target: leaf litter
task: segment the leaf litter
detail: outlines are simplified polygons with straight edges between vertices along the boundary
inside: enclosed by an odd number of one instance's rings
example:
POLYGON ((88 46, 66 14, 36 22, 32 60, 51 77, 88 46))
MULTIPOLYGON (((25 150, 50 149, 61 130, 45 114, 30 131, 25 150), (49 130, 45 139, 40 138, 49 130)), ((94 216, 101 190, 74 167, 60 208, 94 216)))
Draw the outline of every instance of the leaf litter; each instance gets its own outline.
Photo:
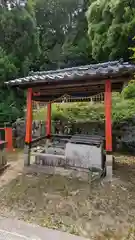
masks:
POLYGON ((135 219, 135 192, 134 188, 135 184, 135 157, 117 156, 115 162, 114 179, 112 183, 102 182, 102 184, 99 182, 92 183, 91 187, 88 182, 84 182, 78 179, 65 177, 58 175, 48 175, 42 174, 32 175, 20 174, 14 179, 5 185, 1 186, 0 193, 0 214, 7 217, 14 217, 28 222, 32 222, 50 228, 64 231, 96 240, 102 240, 106 239, 111 240, 130 240, 135 239, 135 229, 134 225, 135 219))

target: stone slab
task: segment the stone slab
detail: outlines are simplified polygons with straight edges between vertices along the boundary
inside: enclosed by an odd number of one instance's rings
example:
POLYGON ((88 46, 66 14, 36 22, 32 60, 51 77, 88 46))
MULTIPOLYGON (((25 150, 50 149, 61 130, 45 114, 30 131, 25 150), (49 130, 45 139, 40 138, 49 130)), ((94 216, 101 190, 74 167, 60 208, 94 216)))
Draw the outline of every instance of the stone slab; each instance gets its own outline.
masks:
POLYGON ((5 218, 0 218, 0 240, 42 240, 82 240, 86 240, 85 238, 76 236, 66 233, 58 231, 45 228, 41 227, 36 225, 28 224, 22 221, 5 218))
POLYGON ((67 162, 69 166, 73 166, 88 169, 94 167, 98 169, 102 169, 102 146, 98 147, 94 145, 87 145, 84 143, 81 144, 71 143, 70 142, 66 144, 65 154, 67 161, 67 162))

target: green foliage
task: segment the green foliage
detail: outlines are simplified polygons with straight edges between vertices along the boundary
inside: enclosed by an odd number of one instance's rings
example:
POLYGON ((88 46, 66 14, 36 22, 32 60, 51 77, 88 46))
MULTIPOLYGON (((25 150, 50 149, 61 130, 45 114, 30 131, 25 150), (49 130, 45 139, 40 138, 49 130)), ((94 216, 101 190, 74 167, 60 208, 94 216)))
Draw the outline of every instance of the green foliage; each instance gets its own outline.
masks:
POLYGON ((23 116, 23 108, 24 100, 23 95, 17 92, 12 93, 11 89, 7 89, 3 86, 3 82, 19 77, 24 76, 28 74, 34 60, 34 58, 38 56, 39 52, 39 45, 38 34, 34 12, 32 15, 32 8, 30 8, 30 3, 26 8, 22 8, 18 6, 15 6, 12 0, 10 11, 6 3, 0 6, 0 93, 1 91, 0 98, 0 122, 7 121, 5 122, 14 121, 18 117, 23 116))
POLYGON ((0 48, 0 85, 2 85, 5 80, 10 80, 13 76, 16 77, 18 72, 17 68, 15 66, 12 61, 11 61, 9 57, 6 53, 2 48, 1 46, 0 48))
POLYGON ((22 114, 22 107, 24 100, 18 91, 14 96, 9 90, 2 87, 3 82, 18 77, 26 76, 30 70, 55 69, 61 67, 78 65, 88 63, 91 59, 88 36, 87 38, 87 22, 85 17, 85 13, 87 6, 87 1, 81 3, 77 0, 28 0, 26 5, 22 7, 14 0, 8 1, 1 1, 0 12, 0 84, 1 88, 0 105, 0 120, 2 121, 6 119, 8 121, 22 114), (8 3, 10 3, 10 10, 8 4, 8 3), (5 99, 5 103, 1 102, 5 99), (13 105, 15 101, 17 104, 13 105), (14 105, 14 108, 10 106, 14 105))
MULTIPOLYGON (((135 80, 131 80, 125 88, 124 88, 122 93, 125 99, 135 99, 135 80)), ((134 62, 135 58, 135 48, 133 47, 129 49, 131 50, 133 55, 132 55, 131 59, 132 58, 134 62)), ((135 37, 132 39, 135 40, 135 37)))
POLYGON ((118 122, 122 121, 126 119, 129 119, 133 117, 135 112, 134 113, 135 105, 135 101, 133 100, 125 100, 122 95, 123 94, 115 94, 113 97, 113 101, 112 114, 112 118, 114 122, 118 122))
POLYGON ((39 53, 38 31, 37 30, 36 21, 34 17, 27 10, 23 8, 14 8, 10 11, 6 8, 1 10, 3 14, 0 14, 0 28, 1 32, 0 41, 0 45, 6 52, 9 56, 11 60, 14 64, 19 70, 19 76, 23 76, 28 74, 31 65, 34 59, 39 53))
MULTIPOLYGON (((131 49, 133 53, 132 58, 134 61, 135 59, 135 47, 131 48, 130 51, 131 49)), ((135 40, 135 38, 132 39, 135 40)))
POLYGON ((133 80, 131 81, 130 81, 126 87, 125 87, 123 91, 123 95, 125 99, 135 99, 135 81, 133 80))
POLYGON ((22 112, 23 103, 24 103, 15 93, 10 90, 5 88, 3 84, 4 81, 6 80, 6 81, 12 78, 12 77, 16 77, 18 73, 18 69, 16 67, 10 59, 10 58, 2 48, 1 46, 0 49, 0 121, 1 123, 6 122, 11 122, 16 120, 16 118, 23 116, 23 110, 22 112), (17 100, 19 101, 16 101, 17 100))
POLYGON ((90 62, 91 58, 89 47, 89 42, 87 36, 87 22, 85 16, 86 7, 86 3, 80 4, 78 0, 36 0, 35 10, 36 14, 37 24, 39 30, 40 38, 40 45, 42 50, 40 56, 37 60, 38 65, 39 69, 55 69, 61 67, 78 65, 79 64, 84 64, 90 62))
MULTIPOLYGON (((104 105, 103 103, 79 102, 81 103, 69 103, 53 104, 52 107, 52 120, 58 120, 81 121, 97 121, 101 122, 105 120, 104 105)), ((113 94, 112 111, 112 121, 116 123, 122 121, 126 119, 132 118, 135 112, 135 101, 133 100, 125 100, 121 94, 115 94, 117 93, 113 94)), ((34 119, 40 120, 44 120, 45 118, 46 110, 45 108, 41 108, 41 110, 34 113, 34 119)))
POLYGON ((87 13, 88 26, 88 30, 89 38, 92 50, 92 57, 97 61, 115 60, 122 58, 127 61, 131 55, 129 48, 132 46, 132 39, 135 34, 135 6, 134 1, 126 0, 128 1, 122 0, 95 0, 89 3, 89 7, 87 13))

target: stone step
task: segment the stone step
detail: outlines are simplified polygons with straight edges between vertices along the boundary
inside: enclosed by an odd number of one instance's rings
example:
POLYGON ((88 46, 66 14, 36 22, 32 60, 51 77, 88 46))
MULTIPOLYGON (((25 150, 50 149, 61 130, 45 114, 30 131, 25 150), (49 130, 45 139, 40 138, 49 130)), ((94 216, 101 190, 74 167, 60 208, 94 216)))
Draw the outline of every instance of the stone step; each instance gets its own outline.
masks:
POLYGON ((3 240, 7 239, 8 240, 55 240, 86 240, 85 238, 76 236, 66 233, 58 231, 45 228, 35 225, 25 223, 25 222, 17 220, 5 218, 0 218, 0 239, 3 240))

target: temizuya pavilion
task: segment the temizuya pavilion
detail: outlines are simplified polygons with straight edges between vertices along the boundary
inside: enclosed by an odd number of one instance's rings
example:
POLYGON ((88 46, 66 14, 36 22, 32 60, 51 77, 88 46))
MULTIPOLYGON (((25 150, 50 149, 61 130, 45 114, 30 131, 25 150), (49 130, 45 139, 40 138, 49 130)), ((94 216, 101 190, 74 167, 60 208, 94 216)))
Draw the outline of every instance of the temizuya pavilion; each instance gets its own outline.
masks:
POLYGON ((105 131, 106 153, 106 165, 107 175, 111 177, 112 173, 112 134, 111 111, 112 91, 121 91, 124 84, 128 82, 133 77, 135 70, 135 65, 126 62, 118 61, 108 62, 99 64, 76 67, 71 68, 61 69, 54 71, 33 72, 31 76, 26 77, 13 80, 5 83, 12 88, 19 88, 23 90, 27 90, 27 104, 26 127, 26 132, 25 141, 27 152, 27 165, 31 164, 30 163, 30 153, 32 138, 32 100, 40 102, 44 102, 48 103, 47 124, 46 122, 47 133, 47 137, 51 137, 51 102, 55 99, 59 98, 65 94, 71 95, 74 99, 79 97, 81 98, 98 94, 104 92, 105 96, 105 131))

